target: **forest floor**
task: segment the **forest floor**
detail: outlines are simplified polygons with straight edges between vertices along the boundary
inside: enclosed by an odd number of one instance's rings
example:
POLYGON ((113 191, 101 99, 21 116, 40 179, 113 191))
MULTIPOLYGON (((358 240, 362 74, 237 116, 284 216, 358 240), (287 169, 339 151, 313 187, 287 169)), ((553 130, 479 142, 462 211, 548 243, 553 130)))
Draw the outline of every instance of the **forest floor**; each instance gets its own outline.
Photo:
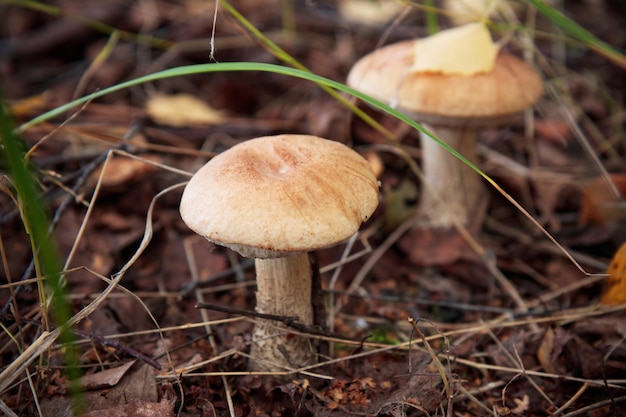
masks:
MULTIPOLYGON (((74 313, 88 309, 74 328, 83 395, 71 395, 66 369, 68 349, 50 336, 56 325, 43 316, 41 283, 10 176, 3 174, 0 197, 0 305, 1 311, 0 358, 4 381, 0 378, 0 407, 6 415, 70 416, 79 402, 88 416, 505 416, 626 416, 626 322, 623 304, 607 305, 598 302, 608 283, 604 273, 626 237, 626 209, 609 184, 626 193, 626 71, 602 54, 567 39, 543 15, 520 9, 520 20, 537 28, 532 47, 547 90, 530 117, 480 132, 479 167, 531 214, 534 223, 490 185, 487 212, 465 240, 456 230, 443 234, 409 228, 423 188, 409 160, 421 165, 419 133, 399 120, 352 101, 397 136, 393 144, 314 83, 269 72, 216 72, 143 83, 102 97, 23 131, 65 270, 66 292, 74 313), (248 371, 255 304, 254 267, 249 261, 192 233, 181 220, 178 209, 184 181, 214 155, 246 139, 281 133, 312 134, 342 142, 380 164, 381 204, 354 239, 317 252, 329 325, 323 332, 307 334, 323 351, 316 366, 283 373, 281 377, 248 371), (196 309, 200 301, 217 308, 196 309)), ((284 64, 228 11, 202 0, 86 1, 56 0, 59 9, 33 7, 34 2, 1 2, 0 67, 3 89, 18 125, 76 98, 129 79, 187 64, 237 62, 284 64)), ((381 45, 427 35, 425 10, 417 5, 385 23, 368 23, 342 14, 332 1, 237 0, 231 4, 261 32, 314 73, 343 83, 354 61, 381 45)), ((620 1, 566 1, 566 15, 614 48, 626 49, 626 10, 620 1)), ((517 36, 511 36, 504 47, 520 57, 524 53, 517 36)), ((626 280, 615 283, 625 292, 626 280)), ((449 25, 441 13, 438 24, 449 25)))

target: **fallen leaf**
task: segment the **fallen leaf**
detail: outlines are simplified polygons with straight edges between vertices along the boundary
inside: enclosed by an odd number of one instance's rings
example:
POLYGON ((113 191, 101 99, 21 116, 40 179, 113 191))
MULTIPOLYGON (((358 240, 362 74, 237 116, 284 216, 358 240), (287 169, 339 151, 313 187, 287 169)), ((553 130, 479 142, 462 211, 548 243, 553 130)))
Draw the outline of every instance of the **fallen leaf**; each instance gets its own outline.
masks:
MULTIPOLYGON (((110 159, 106 165, 106 169, 102 178, 102 186, 107 187, 115 187, 144 178, 156 170, 156 167, 148 162, 160 162, 160 158, 155 155, 144 155, 141 160, 123 157, 118 157, 110 159)), ((96 181, 102 172, 102 167, 95 171, 93 176, 96 181)))
MULTIPOLYGON (((140 416, 169 417, 174 415, 172 405, 165 399, 158 402, 157 386, 153 370, 150 366, 144 364, 133 368, 132 365, 137 361, 132 361, 122 366, 95 374, 91 379, 83 377, 82 382, 90 384, 89 389, 85 393, 85 405, 89 412, 81 415, 92 417, 100 416, 111 417, 136 417, 140 416), (99 383, 103 389, 95 389, 99 383)), ((55 395, 50 398, 42 398, 42 416, 68 417, 73 416, 70 395, 55 395)))
POLYGON ((127 371, 115 386, 99 390, 89 391, 86 400, 89 410, 96 410, 119 407, 123 407, 126 405, 146 403, 155 403, 158 399, 157 384, 154 367, 139 362, 136 366, 127 371))
POLYGON ((570 262, 561 258, 556 258, 546 263, 545 270, 545 278, 552 283, 559 287, 564 287, 584 278, 584 273, 579 270, 577 267, 570 262))
POLYGON ((581 338, 575 336, 567 346, 567 354, 569 357, 567 361, 568 373, 578 375, 588 379, 601 378, 607 375, 606 361, 603 359, 604 353, 600 352, 597 347, 591 345, 581 338))
POLYGON ((624 242, 614 256, 607 270, 608 276, 606 282, 606 287, 601 297, 600 302, 601 304, 610 305, 616 305, 626 303, 626 242, 624 242))
POLYGON ((431 228, 427 229, 415 228, 408 233, 399 241, 399 245, 408 255, 411 261, 415 264, 425 266, 437 266, 446 265, 460 260, 464 260, 472 262, 480 262, 480 258, 459 233, 455 229, 445 228, 431 228))
POLYGON ((552 328, 547 328, 545 332, 539 347, 536 354, 538 360, 544 370, 549 373, 558 373, 558 369, 552 362, 552 353, 554 345, 554 332, 552 328))
POLYGON ((536 120, 534 126, 537 137, 554 143, 561 146, 566 146, 567 142, 572 138, 572 130, 570 124, 564 120, 536 120))
POLYGON ((220 123, 225 117, 224 113, 214 109, 204 102, 193 95, 185 94, 167 95, 159 94, 151 97, 147 100, 146 107, 147 114, 157 123, 159 124, 177 127, 200 126, 215 124, 220 123))
POLYGON ((615 220, 626 219, 626 201, 623 199, 626 194, 626 174, 610 174, 608 179, 605 177, 597 177, 585 183, 581 190, 581 204, 578 223, 582 226, 592 224, 605 224, 615 220), (612 182, 621 195, 617 196, 608 181, 612 182))
MULTIPOLYGON (((559 326, 554 329, 553 350, 551 354, 551 359, 553 363, 556 363, 557 359, 563 352, 567 344, 571 341, 574 336, 572 333, 559 326)), ((561 369, 559 373, 565 372, 561 369)))
POLYGON ((189 359, 185 362, 181 364, 176 365, 175 368, 177 374, 183 374, 192 371, 196 369, 198 364, 201 364, 205 358, 199 353, 196 353, 189 359))
POLYGON ((136 361, 134 360, 123 365, 92 374, 83 376, 80 381, 82 386, 86 389, 89 390, 112 387, 118 384, 121 379, 136 361))
POLYGON ((37 95, 23 98, 18 100, 12 101, 9 103, 11 112, 15 117, 20 118, 25 117, 42 112, 42 111, 51 98, 49 93, 45 92, 44 93, 37 95))

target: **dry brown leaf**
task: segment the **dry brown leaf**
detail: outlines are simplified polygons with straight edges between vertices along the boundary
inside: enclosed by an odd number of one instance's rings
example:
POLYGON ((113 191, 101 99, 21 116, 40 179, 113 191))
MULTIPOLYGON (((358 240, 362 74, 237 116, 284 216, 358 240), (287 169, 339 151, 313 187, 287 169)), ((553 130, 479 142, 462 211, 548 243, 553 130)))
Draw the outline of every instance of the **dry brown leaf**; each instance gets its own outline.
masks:
POLYGON ((538 360, 544 370, 549 373, 557 373, 558 371, 557 367, 553 365, 552 358, 552 354, 554 346, 554 340, 555 336, 554 332, 552 328, 547 328, 536 354, 538 360))
MULTIPOLYGON (((111 159, 107 162, 106 167, 102 180, 102 187, 116 187, 125 184, 130 181, 136 181, 143 178, 156 170, 156 167, 148 162, 160 163, 160 158, 155 155, 145 155, 141 157, 146 161, 131 158, 121 157, 116 157, 111 159)), ((95 183, 101 174, 101 168, 95 171, 91 181, 95 183)))
POLYGON ((121 407, 134 404, 154 403, 158 401, 157 381, 156 381, 153 368, 146 364, 140 363, 128 370, 115 386, 89 392, 86 399, 88 410, 96 410, 121 407))
POLYGON ((560 258, 555 258, 547 263, 545 267, 545 278, 557 287, 563 287, 574 283, 579 280, 583 279, 586 276, 577 267, 567 260, 560 258))
MULTIPOLYGON (((399 245, 407 254, 410 260, 415 264, 425 266, 436 266, 447 265, 462 260, 473 262, 479 262, 480 258, 459 233, 455 229, 443 228, 438 228, 424 229, 414 228, 399 241, 399 245)), ((476 233, 473 229, 470 233, 476 233)))
POLYGON ((44 109, 46 105, 50 100, 50 94, 46 92, 44 93, 24 98, 10 102, 10 106, 11 112, 16 118, 27 117, 31 115, 39 113, 44 109))
POLYGON ((199 353, 196 353, 190 358, 188 360, 181 364, 176 365, 175 369, 176 369, 177 374, 183 374, 191 371, 196 369, 198 364, 201 364, 205 358, 199 353))
POLYGON ((607 270, 607 284, 599 302, 602 304, 609 305, 616 305, 626 303, 626 242, 624 242, 614 256, 607 270))
POLYGON ((622 198, 617 197, 608 183, 606 177, 597 177, 584 184, 582 188, 581 203, 579 218, 579 225, 602 224, 621 219, 626 219, 626 203, 623 198, 626 196, 626 174, 610 174, 609 178, 621 194, 622 198))
POLYGON ((110 369, 105 370, 94 374, 86 375, 81 378, 81 386, 88 390, 99 389, 101 388, 112 387, 118 384, 121 379, 136 361, 134 360, 123 365, 110 369))
POLYGON ((572 129, 569 123, 563 120, 536 120, 534 124, 536 135, 540 138, 556 144, 560 146, 566 146, 569 141, 572 137, 572 129))
POLYGON ((215 124, 220 123, 225 117, 224 113, 214 109, 201 100, 190 94, 185 94, 167 95, 159 94, 151 97, 147 100, 146 107, 147 114, 157 123, 159 124, 177 127, 200 126, 215 124))

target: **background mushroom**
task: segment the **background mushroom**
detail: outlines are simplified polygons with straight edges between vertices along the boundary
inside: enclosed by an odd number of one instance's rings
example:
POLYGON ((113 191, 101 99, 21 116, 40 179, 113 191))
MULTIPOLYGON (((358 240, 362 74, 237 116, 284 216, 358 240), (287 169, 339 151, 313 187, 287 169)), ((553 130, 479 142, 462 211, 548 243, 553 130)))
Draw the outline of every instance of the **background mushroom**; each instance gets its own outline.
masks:
POLYGON ((522 10, 523 4, 524 3, 506 0, 444 0, 442 7, 445 14, 452 25, 459 26, 468 23, 482 21, 486 19, 493 20, 497 20, 501 15, 510 16, 522 10))
MULTIPOLYGON (((529 65, 514 56, 495 47, 486 28, 480 22, 444 31, 425 39, 400 42, 379 49, 362 58, 352 67, 347 80, 349 85, 371 96, 395 105, 401 111, 423 124, 433 133, 473 163, 477 162, 477 129, 506 123, 536 102, 543 92, 542 82, 537 72, 529 65)), ((434 193, 424 192, 420 199, 418 224, 425 227, 451 228, 454 218, 466 225, 482 217, 487 204, 486 193, 479 176, 432 139, 422 134, 422 160, 425 180, 434 193), (444 208, 438 202, 443 200, 444 208)))
MULTIPOLYGON (((354 234, 363 222, 369 218, 378 205, 378 183, 367 161, 350 148, 340 143, 313 136, 299 135, 280 135, 252 139, 237 145, 213 158, 194 175, 185 189, 180 204, 181 217, 190 228, 210 241, 237 251, 243 256, 255 258, 257 278, 257 312, 283 316, 297 316, 300 324, 313 325, 313 308, 311 302, 311 272, 307 252, 344 240, 354 234)), ((259 360, 252 364, 253 369, 281 371, 314 363, 316 359, 315 344, 307 337, 293 335, 284 325, 274 321, 264 321, 254 329, 252 355, 259 360)))

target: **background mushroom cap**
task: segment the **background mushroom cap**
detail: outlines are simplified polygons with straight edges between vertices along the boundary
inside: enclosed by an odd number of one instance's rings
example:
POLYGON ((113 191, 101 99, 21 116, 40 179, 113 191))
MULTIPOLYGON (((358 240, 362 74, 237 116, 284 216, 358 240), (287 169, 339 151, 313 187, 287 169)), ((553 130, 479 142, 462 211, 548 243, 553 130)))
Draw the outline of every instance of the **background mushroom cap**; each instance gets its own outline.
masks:
POLYGON ((445 75, 438 73, 424 73, 408 72, 412 65, 417 39, 388 45, 365 56, 355 63, 348 76, 347 83, 352 87, 384 102, 396 104, 398 109, 423 122, 435 125, 462 126, 487 126, 504 122, 533 105, 543 93, 543 84, 538 74, 530 65, 510 54, 500 51, 492 71, 469 76, 461 75, 445 75))
POLYGON ((202 167, 192 178, 182 194, 180 213, 185 223, 193 230, 213 242, 233 249, 247 257, 269 258, 307 251, 329 245, 350 237, 373 212, 378 205, 378 183, 367 161, 357 153, 343 144, 313 136, 301 135, 280 135, 252 139, 241 143, 218 155, 202 167))

